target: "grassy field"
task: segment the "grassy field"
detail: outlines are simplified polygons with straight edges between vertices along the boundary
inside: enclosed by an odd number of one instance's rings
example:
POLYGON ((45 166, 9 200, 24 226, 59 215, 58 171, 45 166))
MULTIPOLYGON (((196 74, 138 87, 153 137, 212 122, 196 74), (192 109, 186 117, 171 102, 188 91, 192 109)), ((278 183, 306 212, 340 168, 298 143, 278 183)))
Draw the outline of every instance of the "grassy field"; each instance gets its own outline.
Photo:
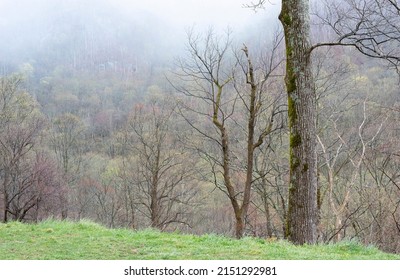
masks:
POLYGON ((56 260, 64 259, 75 260, 89 259, 91 260, 140 259, 144 260, 185 259, 213 260, 218 259, 279 259, 283 260, 306 259, 314 260, 319 259, 325 260, 332 259, 395 259, 400 260, 400 255, 386 254, 373 247, 365 247, 353 242, 345 242, 333 245, 295 246, 283 241, 271 241, 254 238, 245 238, 241 240, 237 240, 215 235, 194 236, 175 233, 162 233, 153 230, 133 231, 122 229, 111 230, 91 222, 83 221, 78 223, 53 221, 47 221, 39 224, 25 224, 13 222, 6 224, 0 224, 0 259, 27 260, 37 259, 56 260))

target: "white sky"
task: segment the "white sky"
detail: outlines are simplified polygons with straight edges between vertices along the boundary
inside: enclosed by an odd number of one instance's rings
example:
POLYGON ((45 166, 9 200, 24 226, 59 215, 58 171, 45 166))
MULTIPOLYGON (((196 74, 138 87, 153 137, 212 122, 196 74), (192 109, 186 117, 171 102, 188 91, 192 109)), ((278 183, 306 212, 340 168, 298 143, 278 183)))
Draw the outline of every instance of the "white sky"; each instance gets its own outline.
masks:
POLYGON ((115 8, 117 16, 134 19, 134 22, 140 22, 142 27, 148 27, 149 32, 157 31, 157 39, 179 43, 186 38, 185 31, 190 27, 194 26, 198 32, 214 26, 216 32, 225 31, 229 26, 235 34, 241 34, 253 31, 254 27, 262 31, 275 29, 273 22, 278 23, 277 17, 280 7, 281 0, 269 0, 264 10, 260 10, 256 13, 249 8, 243 6, 259 0, 0 0, 0 32, 7 32, 10 38, 14 38, 13 34, 18 34, 19 37, 32 37, 31 40, 35 40, 36 32, 41 30, 34 27, 42 28, 40 24, 46 24, 46 16, 50 16, 61 7, 65 8, 90 10, 98 5, 106 7, 112 3, 111 17, 115 8), (23 33, 19 34, 19 27, 25 32, 29 31, 30 23, 40 22, 32 25, 32 32, 28 34, 23 33), (160 23, 166 25, 160 27, 160 23))
POLYGON ((242 7, 246 4, 259 1, 257 0, 0 0, 0 23, 6 20, 14 20, 10 17, 28 15, 33 13, 38 14, 42 10, 46 10, 46 6, 52 6, 56 8, 58 4, 65 5, 72 5, 88 3, 93 6, 100 2, 107 2, 131 15, 137 14, 139 10, 147 13, 152 14, 161 20, 174 25, 191 26, 194 24, 212 26, 220 28, 229 26, 235 28, 246 25, 259 19, 276 18, 281 0, 269 0, 265 10, 261 10, 256 13, 251 9, 242 7))
POLYGON ((270 16, 275 16, 280 4, 280 0, 271 0, 272 5, 268 4, 265 10, 262 10, 257 13, 250 9, 244 8, 244 4, 249 4, 253 1, 256 2, 257 0, 162 0, 113 0, 114 5, 125 7, 128 10, 136 10, 140 9, 151 12, 161 19, 174 24, 186 25, 186 26, 195 24, 202 25, 212 25, 218 27, 224 27, 229 26, 235 28, 261 17, 268 17, 270 12, 270 16))

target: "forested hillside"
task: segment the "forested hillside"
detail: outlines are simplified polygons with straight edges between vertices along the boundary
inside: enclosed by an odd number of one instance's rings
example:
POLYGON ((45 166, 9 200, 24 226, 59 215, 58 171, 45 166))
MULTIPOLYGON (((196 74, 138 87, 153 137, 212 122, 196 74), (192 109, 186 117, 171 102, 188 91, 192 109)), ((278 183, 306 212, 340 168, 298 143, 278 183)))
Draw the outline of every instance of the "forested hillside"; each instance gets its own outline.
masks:
MULTIPOLYGON (((16 4, 5 4, 1 13, 20 14, 17 20, 7 16, 0 24, 0 193, 0 220, 5 223, 10 221, 37 222, 50 218, 76 220, 89 219, 111 228, 121 227, 133 229, 156 228, 162 231, 178 231, 195 234, 214 233, 238 237, 247 236, 286 239, 289 208, 289 171, 296 163, 288 149, 302 139, 289 135, 291 121, 297 117, 290 114, 291 101, 287 97, 285 38, 275 10, 258 10, 252 22, 238 30, 188 26, 174 26, 150 13, 130 14, 105 1, 98 3, 61 1, 55 4, 27 11, 16 4), (266 19, 260 22, 260 13, 266 19)), ((317 208, 317 242, 333 242, 353 239, 364 244, 372 244, 388 252, 400 253, 400 171, 399 144, 400 98, 399 72, 385 59, 374 59, 353 47, 336 45, 314 49, 311 56, 316 98, 317 208)), ((334 10, 325 9, 311 15, 312 42, 327 41, 332 34, 322 27, 322 18, 333 20, 334 10)), ((393 49, 399 47, 399 37, 395 38, 393 49)))

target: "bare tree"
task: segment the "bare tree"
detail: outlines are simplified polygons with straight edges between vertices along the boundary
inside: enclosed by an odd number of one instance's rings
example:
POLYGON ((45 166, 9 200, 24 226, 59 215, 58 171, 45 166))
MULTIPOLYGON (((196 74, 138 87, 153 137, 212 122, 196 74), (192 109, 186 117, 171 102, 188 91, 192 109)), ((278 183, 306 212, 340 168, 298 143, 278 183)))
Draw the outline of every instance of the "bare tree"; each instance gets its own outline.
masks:
MULTIPOLYGON (((49 139, 50 143, 50 148, 54 151, 60 167, 63 173, 64 179, 70 187, 73 187, 76 183, 79 176, 81 165, 84 146, 82 141, 84 136, 84 126, 79 117, 69 113, 65 113, 54 120, 52 126, 49 139)), ((69 201, 68 197, 63 197, 62 216, 64 219, 68 217, 68 208, 69 201)))
POLYGON ((102 175, 100 179, 91 179, 93 199, 95 203, 97 211, 95 213, 97 219, 108 226, 108 227, 113 228, 117 225, 119 216, 122 211, 123 204, 119 195, 120 190, 118 185, 116 182, 116 176, 107 176, 107 170, 102 170, 102 175))
MULTIPOLYGON (((283 0, 279 17, 284 29, 286 49, 286 75, 285 79, 288 101, 289 137, 290 141, 289 150, 290 155, 289 202, 286 234, 287 238, 297 244, 310 243, 315 243, 317 239, 317 229, 318 217, 317 194, 318 190, 317 179, 316 132, 316 104, 315 83, 312 71, 312 62, 311 55, 312 45, 310 36, 311 32, 309 6, 309 0, 283 0)), ((257 3, 251 5, 254 7, 265 5, 267 0, 261 0, 257 3)))
POLYGON ((280 133, 275 135, 270 135, 274 138, 268 140, 268 145, 266 145, 256 154, 254 170, 256 178, 260 178, 254 181, 254 190, 260 200, 255 199, 252 203, 265 215, 265 231, 264 235, 271 238, 274 237, 285 237, 286 230, 287 202, 287 179, 288 171, 287 156, 284 151, 287 144, 284 140, 284 133, 280 133))
MULTIPOLYGON (((386 59, 391 65, 398 67, 399 57, 398 51, 399 33, 399 7, 396 1, 386 0, 349 0, 331 3, 333 1, 326 2, 328 11, 324 16, 320 17, 323 23, 331 27, 337 35, 337 39, 331 42, 311 44, 310 0, 283 0, 281 12, 279 18, 284 28, 286 48, 286 83, 288 98, 288 111, 290 136, 290 168, 289 205, 287 227, 287 237, 296 244, 315 243, 317 239, 318 210, 317 199, 318 186, 317 182, 316 131, 316 105, 315 82, 313 78, 311 52, 320 47, 337 45, 354 47, 362 53, 370 57, 386 59)), ((267 0, 260 0, 250 6, 257 7, 266 4, 267 0)))
POLYGON ((366 241, 376 244, 383 250, 398 253, 400 252, 400 244, 399 240, 400 232, 400 198, 400 165, 398 150, 399 145, 398 128, 397 130, 399 114, 395 107, 385 111, 390 116, 387 120, 388 125, 383 129, 382 133, 376 142, 370 147, 370 151, 366 155, 366 159, 364 163, 365 177, 373 178, 370 181, 374 191, 371 195, 371 205, 369 213, 369 222, 366 233, 363 237, 366 241))
MULTIPOLYGON (((67 176, 78 173, 80 165, 81 159, 82 142, 84 134, 84 125, 78 116, 68 113, 66 113, 56 118, 53 122, 52 132, 50 136, 50 145, 57 157, 64 174, 67 176)), ((69 181, 74 181, 72 177, 69 181)))
POLYGON ((37 221, 44 217, 55 216, 59 215, 60 199, 63 193, 62 182, 54 163, 51 159, 42 153, 31 153, 29 157, 24 157, 24 160, 18 166, 17 172, 11 172, 11 183, 8 192, 8 212, 13 220, 22 221, 30 220, 37 221))
POLYGON ((45 124, 44 119, 38 109, 37 104, 33 98, 20 90, 21 79, 18 75, 17 76, 1 77, 0 82, 0 124, 0 168, 1 192, 3 199, 3 221, 7 223, 10 213, 16 220, 22 220, 31 209, 38 205, 43 196, 41 196, 41 184, 38 182, 45 182, 46 170, 41 168, 37 157, 35 157, 34 148, 37 143, 39 135, 43 129, 45 124))
POLYGON ((196 190, 196 183, 193 178, 195 173, 195 164, 185 150, 176 132, 180 128, 175 119, 174 108, 170 102, 157 100, 155 97, 146 104, 140 104, 135 106, 128 120, 126 128, 126 138, 125 145, 128 152, 124 161, 122 178, 125 183, 125 189, 129 197, 130 209, 135 209, 150 220, 150 226, 163 230, 174 225, 185 225, 190 226, 188 215, 190 211, 189 207, 194 205, 196 190), (126 185, 128 181, 130 186, 126 185))
POLYGON ((232 50, 232 44, 229 32, 223 40, 219 40, 211 29, 203 38, 191 32, 188 33, 188 47, 189 59, 180 61, 178 77, 180 81, 174 84, 177 89, 189 98, 182 103, 181 114, 192 128, 201 137, 211 146, 195 145, 198 152, 210 165, 215 186, 224 192, 229 198, 235 218, 235 236, 240 239, 244 234, 246 218, 251 201, 251 192, 254 180, 254 156, 257 149, 264 144, 267 136, 283 126, 280 122, 273 123, 281 111, 279 100, 280 95, 267 92, 272 89, 271 82, 280 62, 276 55, 281 36, 277 35, 268 57, 268 63, 253 66, 252 58, 246 45, 241 49, 241 53, 232 50))
POLYGON ((385 60, 399 72, 400 60, 400 8, 398 1, 386 0, 354 0, 328 1, 324 0, 322 12, 315 12, 314 15, 318 19, 317 23, 327 27, 327 30, 331 32, 333 37, 330 42, 319 42, 313 45, 310 51, 321 46, 348 46, 353 47, 366 56, 385 60))

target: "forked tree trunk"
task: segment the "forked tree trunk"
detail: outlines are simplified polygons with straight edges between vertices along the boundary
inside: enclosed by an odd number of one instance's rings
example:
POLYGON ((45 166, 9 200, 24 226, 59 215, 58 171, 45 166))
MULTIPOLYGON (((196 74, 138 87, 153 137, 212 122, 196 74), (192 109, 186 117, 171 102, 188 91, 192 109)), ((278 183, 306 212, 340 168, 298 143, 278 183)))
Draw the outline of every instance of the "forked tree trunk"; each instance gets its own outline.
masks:
POLYGON ((312 72, 310 52, 311 46, 310 39, 309 0, 283 0, 281 13, 279 17, 284 29, 286 48, 286 76, 285 80, 288 97, 288 110, 290 137, 290 171, 289 194, 289 206, 287 219, 286 234, 289 240, 296 244, 315 243, 317 238, 317 219, 318 215, 317 200, 317 176, 316 143, 316 104, 315 87, 312 72))

